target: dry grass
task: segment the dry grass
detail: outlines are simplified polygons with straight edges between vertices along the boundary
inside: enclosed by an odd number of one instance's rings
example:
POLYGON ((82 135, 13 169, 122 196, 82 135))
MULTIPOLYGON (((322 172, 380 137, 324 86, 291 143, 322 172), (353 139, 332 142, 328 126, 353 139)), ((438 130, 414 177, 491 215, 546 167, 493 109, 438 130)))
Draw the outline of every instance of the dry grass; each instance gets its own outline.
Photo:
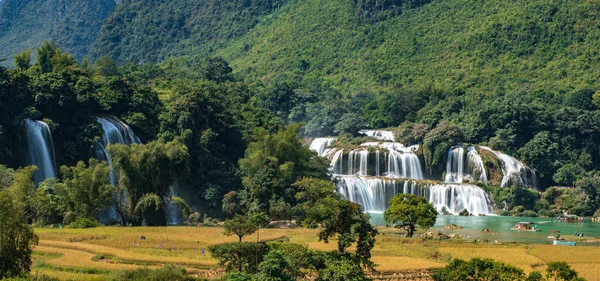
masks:
POLYGON ((439 248, 440 252, 446 253, 450 254, 452 258, 458 258, 468 260, 475 257, 486 258, 491 258, 502 262, 509 263, 522 268, 527 269, 533 266, 544 263, 542 260, 528 253, 528 247, 524 246, 510 245, 512 246, 502 245, 483 245, 462 244, 458 245, 445 245, 439 248))
MULTIPOLYGON (((127 264, 119 264, 103 262, 97 262, 92 260, 96 254, 94 254, 83 251, 68 249, 57 247, 49 247, 41 245, 35 248, 35 252, 57 253, 63 255, 57 258, 47 260, 46 263, 56 266, 74 268, 92 268, 115 271, 118 270, 129 270, 137 268, 139 266, 127 264)), ((45 243, 43 241, 39 244, 45 243)))
POLYGON ((600 252, 598 247, 589 247, 587 246, 583 247, 577 246, 573 247, 565 246, 557 247, 559 246, 545 245, 536 245, 532 247, 532 254, 545 262, 558 261, 566 261, 570 263, 592 263, 596 264, 600 263, 600 252))
POLYGON ((372 261, 377 265, 376 270, 380 272, 394 272, 407 270, 424 269, 428 269, 441 268, 445 266, 445 263, 437 261, 417 258, 397 256, 373 256, 372 261))
MULTIPOLYGON (((69 229, 35 229, 41 240, 35 251, 39 253, 55 253, 55 255, 38 255, 39 259, 51 265, 72 268, 82 267, 113 271, 133 269, 142 266, 158 266, 169 263, 182 265, 193 271, 193 268, 217 268, 217 262, 207 251, 205 256, 200 255, 200 249, 211 245, 237 241, 237 237, 223 236, 221 228, 167 227, 134 227, 130 228, 112 227, 103 227, 83 230, 69 229), (96 261, 92 260, 98 254, 113 257, 118 261, 116 263, 105 260, 96 261), (146 240, 140 240, 141 235, 146 236, 146 240), (174 250, 169 251, 172 243, 174 250), (196 245, 197 251, 193 250, 196 245)), ((600 279, 597 273, 600 269, 600 254, 599 247, 558 247, 547 245, 503 245, 460 243, 449 241, 425 241, 418 238, 408 239, 387 235, 380 235, 372 252, 373 256, 372 260, 378 265, 376 269, 381 272, 392 272, 441 268, 452 258, 470 259, 474 257, 491 258, 514 265, 528 272, 534 270, 545 271, 545 263, 551 261, 566 261, 585 278, 592 281, 600 279)), ((301 229, 260 229, 260 241, 270 241, 285 238, 286 241, 307 245, 311 248, 328 251, 337 249, 337 241, 332 239, 328 245, 318 241, 317 230, 301 229)), ((102 280, 109 277, 101 274, 77 274, 65 272, 56 272, 46 268, 40 268, 38 272, 58 277, 63 280, 102 280)), ((244 238, 244 241, 256 241, 257 234, 244 238)))
POLYGON ((110 278, 105 275, 89 274, 83 274, 66 272, 56 271, 45 269, 39 269, 32 272, 34 276, 39 275, 46 275, 59 278, 61 280, 67 280, 90 281, 102 281, 107 280, 110 278))

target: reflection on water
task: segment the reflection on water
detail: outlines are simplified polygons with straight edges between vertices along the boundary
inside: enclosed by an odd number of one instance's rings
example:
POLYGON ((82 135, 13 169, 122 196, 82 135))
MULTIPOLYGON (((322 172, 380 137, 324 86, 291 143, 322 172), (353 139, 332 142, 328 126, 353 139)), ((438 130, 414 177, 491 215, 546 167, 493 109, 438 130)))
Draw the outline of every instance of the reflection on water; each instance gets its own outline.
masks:
MULTIPOLYGON (((554 230, 560 231, 561 235, 567 239, 573 239, 575 232, 584 234, 587 239, 600 238, 600 223, 591 222, 589 218, 585 219, 583 223, 564 223, 554 222, 552 218, 504 217, 506 216, 476 216, 472 217, 452 216, 438 216, 432 231, 436 233, 439 231, 445 234, 458 233, 470 239, 486 239, 492 242, 496 240, 500 242, 521 242, 532 243, 551 244, 553 240, 546 237, 552 235, 551 231, 554 230), (516 231, 510 230, 516 223, 522 221, 528 221, 536 223, 541 232, 516 231), (456 224, 465 227, 462 229, 445 229, 444 225, 456 224), (489 228, 492 232, 481 232, 485 228, 489 228)), ((383 216, 380 212, 379 214, 371 214, 372 217, 371 222, 376 225, 386 225, 383 216)), ((598 245, 598 243, 580 243, 577 245, 598 245)))

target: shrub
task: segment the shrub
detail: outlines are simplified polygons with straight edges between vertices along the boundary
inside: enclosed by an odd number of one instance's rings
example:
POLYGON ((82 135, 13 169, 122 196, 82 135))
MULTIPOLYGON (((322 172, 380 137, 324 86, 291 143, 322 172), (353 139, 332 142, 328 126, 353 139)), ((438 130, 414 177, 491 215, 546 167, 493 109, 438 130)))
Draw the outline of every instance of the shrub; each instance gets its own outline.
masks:
POLYGON ((264 243, 250 243, 229 243, 211 246, 207 249, 211 252, 213 257, 219 260, 220 265, 225 267, 229 271, 235 270, 248 272, 252 273, 256 273, 258 269, 258 265, 269 251, 269 246, 264 243))
POLYGON ((521 213, 523 215, 521 216, 528 217, 536 217, 539 215, 535 212, 530 210, 526 210, 521 213))
POLYGON ((98 227, 102 225, 99 221, 93 219, 87 218, 79 218, 74 221, 69 225, 71 228, 82 229, 89 228, 98 227))
POLYGON ((468 262, 460 259, 454 259, 443 269, 437 272, 432 276, 434 280, 438 281, 459 280, 522 280, 525 276, 524 272, 519 268, 489 259, 474 258, 468 262))

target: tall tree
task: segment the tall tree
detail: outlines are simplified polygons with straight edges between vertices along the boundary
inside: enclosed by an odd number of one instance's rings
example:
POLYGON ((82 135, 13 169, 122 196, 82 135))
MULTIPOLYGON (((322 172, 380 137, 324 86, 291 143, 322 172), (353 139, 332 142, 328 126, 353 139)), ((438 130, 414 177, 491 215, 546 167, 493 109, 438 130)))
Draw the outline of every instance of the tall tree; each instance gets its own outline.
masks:
POLYGON ((125 221, 137 224, 144 222, 150 225, 166 225, 166 206, 171 199, 169 187, 179 179, 187 176, 189 156, 186 146, 176 141, 165 143, 158 141, 154 141, 143 145, 134 144, 130 146, 124 145, 111 145, 107 148, 112 160, 111 164, 119 180, 119 187, 121 191, 117 193, 121 197, 126 195, 126 198, 117 199, 117 209, 125 221), (148 208, 152 203, 155 209, 148 208))
POLYGON ((370 251, 374 247, 375 241, 375 237, 378 232, 370 223, 370 215, 364 213, 360 205, 341 198, 339 194, 335 192, 336 188, 332 183, 324 180, 304 178, 293 185, 300 190, 296 198, 304 202, 297 206, 297 209, 304 213, 305 218, 303 223, 308 227, 315 228, 320 225, 319 240, 328 243, 331 237, 337 236, 339 253, 346 253, 347 248, 356 242, 356 248, 355 257, 359 264, 367 268, 372 269, 374 264, 370 261, 371 255, 370 251))
POLYGON ((28 194, 34 187, 32 178, 35 168, 31 167, 27 167, 15 173, 15 180, 11 187, 0 190, 0 279, 20 276, 30 272, 32 247, 37 244, 38 239, 33 230, 28 224, 25 215, 27 212, 27 198, 28 194))
POLYGON ((236 235, 239 239, 239 243, 241 243, 244 236, 250 235, 258 230, 258 225, 252 219, 247 216, 241 215, 236 215, 233 219, 225 221, 224 226, 224 234, 228 236, 232 235, 236 235))
POLYGON ((70 220, 81 218, 95 219, 100 212, 108 206, 113 204, 113 193, 117 190, 110 182, 110 169, 105 162, 99 162, 95 159, 90 159, 88 166, 82 161, 78 162, 76 166, 71 167, 65 166, 61 167, 62 182, 55 185, 54 189, 58 197, 61 197, 63 208, 69 215, 70 220))
POLYGON ((31 49, 27 49, 29 50, 24 50, 19 54, 15 54, 14 57, 16 67, 21 70, 28 70, 31 65, 31 49))
POLYGON ((407 232, 407 237, 412 237, 416 227, 418 225, 424 228, 429 228, 434 225, 437 216, 437 212, 434 206, 423 197, 410 194, 398 194, 389 201, 389 208, 385 211, 384 216, 386 223, 398 227, 404 228, 407 232))

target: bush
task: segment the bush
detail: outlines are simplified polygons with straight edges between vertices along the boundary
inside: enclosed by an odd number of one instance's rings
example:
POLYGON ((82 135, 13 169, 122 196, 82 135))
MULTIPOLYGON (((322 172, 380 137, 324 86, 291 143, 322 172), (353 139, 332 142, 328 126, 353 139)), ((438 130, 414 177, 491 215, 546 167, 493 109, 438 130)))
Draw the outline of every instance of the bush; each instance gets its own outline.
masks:
POLYGON ((539 215, 535 212, 530 210, 526 210, 521 213, 523 215, 521 216, 528 217, 536 217, 539 215))
POLYGON ((346 258, 342 257, 337 257, 330 255, 325 261, 325 267, 319 271, 319 275, 316 281, 364 281, 368 280, 364 275, 364 273, 360 267, 360 265, 346 258))
POLYGON ((94 219, 86 218, 79 218, 72 222, 69 226, 72 228, 81 229, 97 227, 102 226, 102 224, 98 221, 94 219))
POLYGON ((256 273, 259 265, 263 258, 269 251, 269 246, 264 243, 248 243, 229 243, 211 246, 207 249, 212 253, 213 257, 219 260, 220 265, 226 267, 227 271, 237 270, 238 271, 243 271, 251 273, 256 273))
POLYGON ((525 276, 524 272, 519 268, 489 259, 474 258, 467 262, 460 259, 454 259, 443 269, 435 273, 432 277, 436 281, 459 280, 522 280, 525 276))
POLYGON ((524 210, 525 212, 525 208, 522 206, 517 206, 515 207, 509 212, 513 215, 518 215, 518 214, 523 212, 524 210))
POLYGON ((561 210, 557 209, 552 209, 547 212, 547 216, 552 217, 557 217, 563 215, 563 212, 561 210))

